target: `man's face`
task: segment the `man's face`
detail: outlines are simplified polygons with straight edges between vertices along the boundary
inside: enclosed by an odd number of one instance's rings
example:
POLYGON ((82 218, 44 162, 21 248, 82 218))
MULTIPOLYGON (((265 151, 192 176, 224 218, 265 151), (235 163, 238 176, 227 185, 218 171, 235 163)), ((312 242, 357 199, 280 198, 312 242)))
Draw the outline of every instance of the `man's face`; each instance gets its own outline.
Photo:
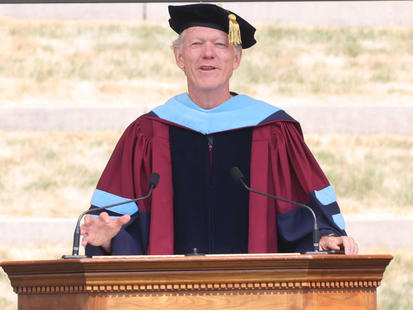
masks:
POLYGON ((235 51, 234 47, 228 43, 228 35, 222 31, 206 27, 190 27, 185 30, 182 47, 174 49, 177 64, 185 72, 188 83, 188 91, 208 92, 216 90, 221 91, 229 91, 229 80, 233 71, 239 66, 241 58, 241 49, 235 51))

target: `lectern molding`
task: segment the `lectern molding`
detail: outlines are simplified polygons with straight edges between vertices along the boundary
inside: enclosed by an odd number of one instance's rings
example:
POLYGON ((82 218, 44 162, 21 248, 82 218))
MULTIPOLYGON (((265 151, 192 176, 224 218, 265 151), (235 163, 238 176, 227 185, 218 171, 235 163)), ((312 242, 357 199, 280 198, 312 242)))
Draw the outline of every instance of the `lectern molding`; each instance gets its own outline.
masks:
POLYGON ((265 309, 328 309, 333 305, 346 305, 345 309, 376 309, 376 289, 380 284, 385 268, 392 258, 390 255, 292 255, 267 254, 249 254, 245 255, 171 256, 107 257, 101 258, 6 262, 1 265, 8 275, 14 290, 19 295, 19 310, 32 309, 52 309, 55 302, 61 310, 65 304, 72 310, 71 300, 77 300, 82 309, 128 309, 125 305, 133 305, 130 309, 192 309, 226 309, 228 304, 234 305, 227 309, 250 309, 252 305, 265 309), (34 301, 38 306, 34 307, 34 301))

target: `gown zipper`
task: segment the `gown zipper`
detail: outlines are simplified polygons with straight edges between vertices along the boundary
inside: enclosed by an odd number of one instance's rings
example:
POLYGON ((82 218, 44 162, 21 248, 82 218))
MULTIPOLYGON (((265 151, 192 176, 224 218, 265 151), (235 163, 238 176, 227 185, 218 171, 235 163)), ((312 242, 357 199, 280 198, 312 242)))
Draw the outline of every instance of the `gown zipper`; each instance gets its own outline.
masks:
POLYGON ((214 231, 213 224, 213 207, 211 204, 211 192, 213 184, 213 161, 212 163, 213 157, 213 135, 208 135, 207 137, 208 141, 209 159, 209 174, 208 197, 209 203, 208 201, 209 222, 209 233, 208 231, 209 239, 209 252, 213 252, 214 250, 214 244, 212 236, 214 231))
POLYGON ((213 150, 213 136, 211 135, 209 135, 207 136, 208 140, 209 158, 209 165, 210 179, 212 182, 212 168, 213 150))

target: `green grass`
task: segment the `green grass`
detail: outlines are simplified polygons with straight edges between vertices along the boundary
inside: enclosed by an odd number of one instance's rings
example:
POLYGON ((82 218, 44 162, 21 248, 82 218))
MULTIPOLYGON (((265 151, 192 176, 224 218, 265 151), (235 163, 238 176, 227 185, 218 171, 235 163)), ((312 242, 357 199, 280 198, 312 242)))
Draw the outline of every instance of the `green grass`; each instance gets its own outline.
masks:
POLYGON ((386 269, 381 286, 377 289, 378 295, 378 310, 398 310, 413 309, 413 256, 412 251, 404 251, 400 250, 393 253, 391 253, 394 257, 391 263, 386 269))
POLYGON ((76 133, 54 132, 0 132, 0 201, 1 215, 12 216, 47 217, 74 217, 83 209, 88 208, 91 194, 120 133, 108 132, 90 132, 76 133))
MULTIPOLYGON (((169 29, 160 25, 98 22, 57 22, 0 20, 1 51, 0 56, 0 106, 67 106, 145 104, 160 104, 173 95, 186 90, 186 81, 181 71, 176 67, 170 46, 176 35, 169 29)), ((413 97, 413 29, 398 29, 311 27, 288 27, 277 25, 260 25, 257 32, 258 45, 244 51, 241 67, 234 73, 231 89, 276 104, 296 101, 310 103, 338 102, 343 103, 412 104, 413 97)), ((0 132, 0 217, 75 217, 89 206, 91 194, 121 132, 0 132)), ((413 137, 398 137, 330 135, 320 136, 312 135, 306 137, 308 144, 337 192, 338 201, 344 214, 366 214, 413 215, 413 210, 413 137)), ((409 251, 397 251, 378 291, 378 310, 408 309, 413 307, 413 257, 409 251)), ((0 260, 36 259, 57 258, 71 246, 53 245, 29 246, 0 249, 0 260)), ((4 274, 0 270, 0 309, 9 310, 16 309, 16 299, 4 274)))
MULTIPOLYGON (((316 28, 282 27, 270 25, 258 29, 257 36, 259 44, 251 52, 247 51, 238 76, 239 80, 236 85, 241 87, 250 82, 261 87, 274 84, 271 89, 264 89, 267 95, 274 97, 281 96, 297 97, 307 95, 339 95, 345 97, 351 102, 351 96, 361 96, 378 98, 374 94, 389 95, 386 85, 412 85, 413 79, 408 73, 413 64, 411 50, 413 45, 412 36, 412 30, 361 28, 357 29, 343 28, 316 28), (250 75, 256 62, 258 72, 262 73, 262 78, 250 75)), ((371 102, 369 99, 357 103, 371 102)), ((409 95, 413 94, 410 86, 409 95)))
MULTIPOLYGON (((90 198, 100 175, 121 133, 115 132, 0 132, 0 216, 47 217, 75 217, 89 205, 90 198)), ((337 193, 338 201, 344 214, 370 214, 375 211, 379 214, 413 215, 413 173, 413 162, 410 157, 413 152, 413 137, 356 136, 338 135, 309 135, 306 140, 337 193)))
POLYGON ((34 22, 35 23, 6 23, 9 27, 9 31, 3 31, 9 43, 6 48, 7 52, 0 58, 7 66, 3 65, 0 74, 12 78, 28 78, 34 83, 40 83, 46 81, 74 80, 79 81, 100 81, 145 78, 147 74, 156 74, 160 76, 167 74, 168 70, 159 71, 160 67, 167 69, 166 65, 156 66, 156 70, 147 65, 151 63, 144 61, 150 58, 152 64, 161 64, 170 54, 169 43, 174 36, 165 29, 159 26, 150 26, 138 25, 134 26, 118 24, 86 24, 34 22), (161 44, 165 39, 168 44, 161 44))
POLYGON ((307 142, 314 153, 324 171, 335 188, 339 202, 345 213, 354 214, 376 210, 381 214, 386 213, 401 215, 413 214, 413 196, 412 192, 413 174, 408 172, 413 171, 412 153, 413 149, 413 137, 357 136, 334 135, 316 136, 307 136, 307 142))
MULTIPOLYGON (((168 28, 153 24, 94 22, 77 22, 19 21, 11 20, 0 20, 0 35, 2 39, 2 51, 0 61, 0 104, 27 105, 40 105, 131 104, 163 103, 168 97, 185 90, 186 83, 182 71, 176 67, 170 46, 176 35, 168 28)), ((411 103, 413 98, 413 29, 374 28, 288 27, 274 24, 258 26, 257 37, 258 45, 244 51, 241 67, 235 72, 231 88, 238 93, 245 93, 277 104, 281 99, 300 98, 310 102, 323 103, 330 97, 341 96, 342 102, 355 103, 411 103)))

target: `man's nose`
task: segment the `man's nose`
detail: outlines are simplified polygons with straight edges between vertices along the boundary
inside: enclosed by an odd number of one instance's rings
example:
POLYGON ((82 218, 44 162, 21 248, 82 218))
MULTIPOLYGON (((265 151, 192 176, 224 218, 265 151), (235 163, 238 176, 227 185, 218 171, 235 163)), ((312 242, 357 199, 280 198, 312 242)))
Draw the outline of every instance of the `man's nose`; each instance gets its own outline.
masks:
POLYGON ((214 45, 210 43, 206 43, 204 46, 203 53, 203 57, 206 58, 211 58, 215 57, 215 52, 214 45))

